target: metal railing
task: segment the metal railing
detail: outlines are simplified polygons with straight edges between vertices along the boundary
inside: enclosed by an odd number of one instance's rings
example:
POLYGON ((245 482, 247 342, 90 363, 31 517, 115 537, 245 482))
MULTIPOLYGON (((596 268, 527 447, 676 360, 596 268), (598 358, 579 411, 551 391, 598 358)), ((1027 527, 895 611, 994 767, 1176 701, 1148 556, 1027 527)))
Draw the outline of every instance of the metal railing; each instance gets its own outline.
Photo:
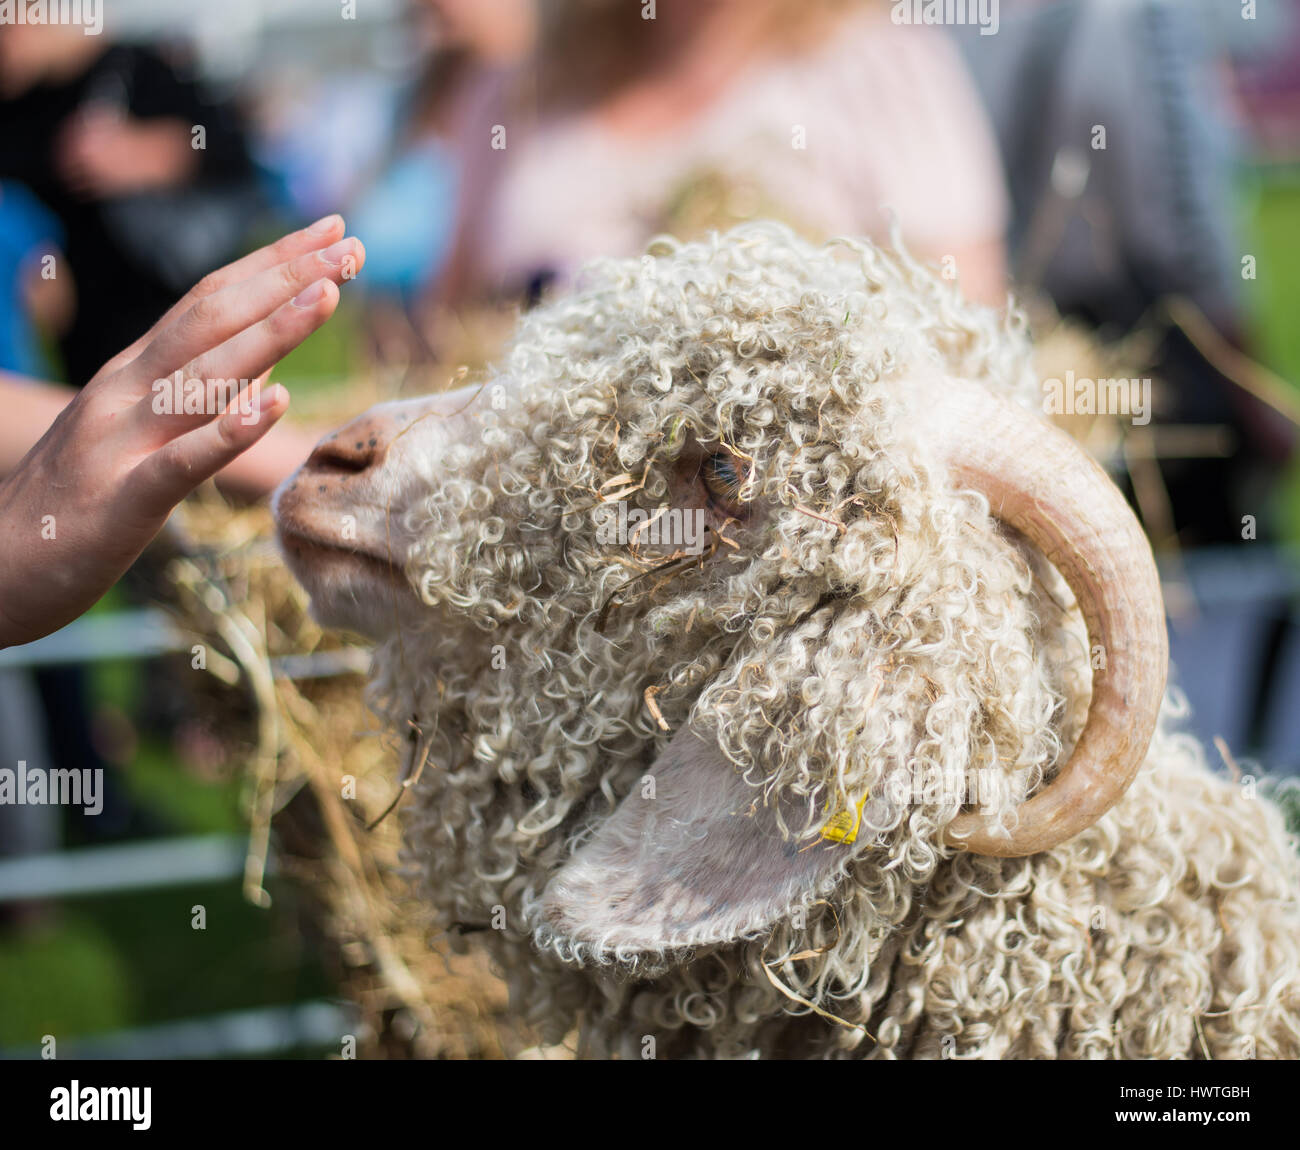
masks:
MULTIPOLYGON (((127 893, 170 886, 241 881, 249 845, 246 836, 218 834, 188 836, 0 858, 0 903, 127 893)), ((340 1035, 355 1027, 351 1014, 337 1004, 318 1001, 231 1012, 61 1041, 58 1056, 86 1058, 203 1058, 266 1055, 337 1043, 340 1035)), ((0 650, 0 671, 125 659, 141 660, 190 650, 193 641, 163 609, 148 607, 84 616, 55 633, 27 645, 0 650)), ((360 649, 346 648, 271 660, 272 673, 276 678, 311 679, 364 671, 368 656, 360 649)), ((0 1050, 0 1059, 41 1057, 39 1047, 0 1050)))

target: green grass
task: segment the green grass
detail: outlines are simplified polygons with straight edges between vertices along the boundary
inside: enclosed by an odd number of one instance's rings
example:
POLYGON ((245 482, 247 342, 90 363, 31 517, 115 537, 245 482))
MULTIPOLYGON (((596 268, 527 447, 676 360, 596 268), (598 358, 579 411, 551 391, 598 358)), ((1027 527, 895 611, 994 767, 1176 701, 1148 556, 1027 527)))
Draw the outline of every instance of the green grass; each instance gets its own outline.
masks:
MULTIPOLYGON (((29 1046, 46 1034, 67 1038, 250 1007, 285 1004, 330 994, 332 987, 315 955, 304 946, 291 887, 272 886, 274 905, 266 911, 244 902, 237 878, 217 884, 166 888, 71 900, 47 907, 47 917, 32 928, 0 934, 0 1047, 29 1046), (192 908, 198 903, 206 907, 206 930, 191 929, 192 908)), ((123 778, 133 801, 178 834, 240 833, 245 825, 239 801, 239 780, 207 783, 178 768, 163 743, 146 738, 123 778)), ((133 667, 116 677, 115 697, 129 696, 133 667)))
MULTIPOLYGON (((44 919, 24 929, 0 931, 0 1048, 30 1047, 48 1033, 63 1039, 259 1006, 280 1005, 331 995, 333 987, 316 955, 304 944, 291 886, 272 884, 273 906, 267 911, 244 902, 237 878, 215 884, 166 888, 68 900, 47 906, 44 919), (191 929, 192 908, 198 903, 206 907, 206 930, 191 929)), ((122 777, 134 803, 177 834, 239 833, 245 829, 239 781, 205 782, 178 768, 164 742, 146 737, 122 777)), ((101 664, 95 677, 96 697, 128 702, 138 689, 139 668, 129 664, 116 668, 101 664)))
POLYGON ((1296 323, 1297 306, 1300 302, 1300 170, 1259 178, 1254 193, 1255 209, 1247 225, 1248 250, 1258 258, 1258 278, 1253 284, 1247 280, 1246 300, 1251 314, 1253 336, 1257 353, 1266 364, 1294 384, 1300 387, 1300 324, 1296 323))
MULTIPOLYGON (((1244 214, 1243 231, 1247 253, 1257 256, 1257 280, 1244 282, 1243 300, 1247 311, 1253 354, 1296 388, 1300 390, 1300 325, 1295 321, 1300 300, 1300 169, 1289 168, 1268 170, 1251 169, 1244 173, 1241 186, 1244 214)), ((1275 493, 1284 541, 1300 547, 1300 455, 1279 478, 1275 493)))
POLYGON ((321 328, 285 357, 272 373, 271 380, 283 383, 296 393, 312 394, 335 387, 343 386, 363 370, 364 339, 360 307, 345 290, 335 315, 321 328))
POLYGON ((134 801, 158 817, 164 824, 181 828, 188 834, 239 833, 246 829, 246 819, 241 807, 239 785, 213 785, 177 768, 170 748, 159 741, 144 739, 125 775, 128 789, 134 801))
POLYGON ((289 891, 279 889, 280 900, 267 912, 245 903, 236 880, 218 885, 173 888, 66 901, 47 923, 0 940, 0 1047, 30 1047, 47 1034, 63 1039, 229 1011, 312 999, 332 993, 331 984, 302 940, 289 891), (206 930, 191 929, 193 906, 206 908, 206 930))
POLYGON ((38 1044, 46 1034, 60 1037, 112 1029, 129 1024, 135 1016, 129 961, 130 957, 112 946, 110 937, 92 917, 64 914, 56 923, 0 939, 0 1034, 0 1047, 38 1044))

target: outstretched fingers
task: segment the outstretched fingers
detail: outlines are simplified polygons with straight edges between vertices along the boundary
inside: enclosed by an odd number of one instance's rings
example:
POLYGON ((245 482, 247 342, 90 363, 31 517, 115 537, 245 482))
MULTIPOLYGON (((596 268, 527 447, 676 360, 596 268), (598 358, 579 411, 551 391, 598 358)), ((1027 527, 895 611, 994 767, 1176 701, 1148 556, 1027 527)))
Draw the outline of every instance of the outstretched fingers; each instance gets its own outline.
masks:
POLYGON ((289 407, 289 392, 281 383, 264 388, 264 379, 254 381, 244 394, 215 419, 176 438, 148 456, 135 468, 127 483, 125 495, 134 513, 152 519, 164 519, 173 507, 199 484, 215 475, 264 436, 289 407))
POLYGON ((343 217, 334 213, 305 228, 289 234, 207 275, 155 323, 152 328, 106 365, 105 372, 116 372, 138 358, 162 333, 188 312, 201 300, 233 285, 239 284, 261 273, 324 248, 342 238, 345 230, 343 217))
POLYGON ((206 423, 232 402, 245 402, 240 396, 254 379, 270 371, 276 363, 330 318, 339 303, 339 289, 331 279, 321 278, 310 284, 293 298, 191 362, 177 374, 156 379, 149 392, 135 404, 133 419, 148 429, 155 442, 164 442, 206 423))
POLYGON ((250 278, 229 285, 201 299, 153 340, 129 369, 139 386, 153 387, 157 379, 166 378, 178 371, 186 378, 206 379, 208 374, 198 368, 212 360, 206 354, 268 316, 287 301, 300 296, 322 279, 338 284, 354 278, 365 262, 365 251, 360 241, 351 236, 319 251, 314 251, 264 270, 250 278))

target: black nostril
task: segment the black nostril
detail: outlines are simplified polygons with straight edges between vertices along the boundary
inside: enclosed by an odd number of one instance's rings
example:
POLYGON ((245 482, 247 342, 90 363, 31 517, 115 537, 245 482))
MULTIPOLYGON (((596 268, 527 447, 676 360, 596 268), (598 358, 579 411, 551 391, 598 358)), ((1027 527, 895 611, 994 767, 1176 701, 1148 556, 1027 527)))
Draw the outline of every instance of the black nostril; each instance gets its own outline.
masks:
POLYGON ((342 472, 352 474, 363 472, 375 463, 382 453, 373 439, 368 442, 342 438, 335 436, 317 445, 306 463, 312 470, 342 472))

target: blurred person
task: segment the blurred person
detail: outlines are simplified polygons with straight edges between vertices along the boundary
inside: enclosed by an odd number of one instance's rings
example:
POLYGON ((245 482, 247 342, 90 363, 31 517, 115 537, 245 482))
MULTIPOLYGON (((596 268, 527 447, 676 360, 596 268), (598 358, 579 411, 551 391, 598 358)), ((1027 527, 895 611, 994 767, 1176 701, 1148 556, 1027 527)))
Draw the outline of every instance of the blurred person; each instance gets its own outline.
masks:
POLYGON ((57 222, 28 189, 16 182, 0 181, 0 370, 29 375, 48 375, 49 369, 40 338, 41 331, 60 331, 71 318, 72 304, 67 281, 48 274, 58 263, 62 234, 57 222))
POLYGON ((64 254, 56 274, 70 278, 78 300, 72 320, 57 338, 66 377, 75 386, 83 386, 126 339, 140 335, 194 280, 232 256, 246 226, 251 194, 252 168, 239 126, 229 108, 211 102, 153 48, 112 43, 106 36, 87 36, 78 25, 22 23, 0 26, 0 177, 22 182, 56 215, 64 231, 64 254))
MULTIPOLYGON (((1277 770, 1300 770, 1296 698, 1300 680, 1295 567, 1277 546, 1298 533, 1284 472, 1295 464, 1294 404, 1278 403, 1288 389, 1255 369, 1236 347, 1266 359, 1250 320, 1259 321, 1287 260, 1283 236, 1262 228, 1259 171, 1285 172, 1300 140, 1299 4, 1261 5, 1254 20, 1233 5, 1130 0, 1101 4, 1080 0, 1003 0, 999 35, 982 38, 972 27, 956 31, 998 133, 1012 197, 1011 251, 1018 281, 1027 294, 1038 289, 1060 312, 1114 348, 1124 339, 1136 371, 1154 381, 1154 418, 1146 428, 1114 427, 1124 440, 1114 464, 1168 566, 1171 654, 1180 687, 1191 704, 1191 724, 1207 743, 1216 738, 1277 770), (1284 97, 1267 113, 1249 98, 1269 89, 1284 97), (1268 164, 1267 139, 1283 142, 1282 164, 1268 164)), ((1271 365, 1294 377, 1294 358, 1271 365)), ((1283 315, 1269 320, 1275 329, 1295 329, 1283 315)))
POLYGON ((918 257, 943 261, 969 295, 997 305, 1006 303, 1003 237, 1007 207, 996 147, 960 58, 939 29, 891 24, 888 3, 774 0, 662 0, 652 6, 613 0, 543 0, 537 49, 530 66, 483 98, 479 119, 460 141, 466 163, 457 250, 436 295, 451 303, 484 298, 534 298, 551 283, 563 287, 589 257, 635 253, 656 231, 678 227, 673 206, 700 180, 734 185, 743 204, 735 215, 776 215, 813 236, 852 232, 881 238, 896 213, 903 240, 918 257))
POLYGON ((983 37, 972 25, 954 29, 998 135, 1013 206, 1010 241, 1019 280, 1046 289, 1060 309, 1101 325, 1132 326, 1161 293, 1187 293, 1219 325, 1233 325, 1239 306, 1240 287, 1231 182, 1236 144, 1225 112, 1233 104, 1221 53, 1209 41, 1192 5, 1167 5, 1158 0, 1127 0, 1102 6, 1081 0, 1004 0, 998 37, 983 37))
POLYGON ((406 304, 414 300, 441 271, 451 247, 456 216, 459 176, 452 135, 476 70, 504 68, 520 62, 532 45, 532 0, 416 0, 412 14, 417 23, 413 32, 433 43, 402 102, 396 138, 384 167, 348 213, 357 232, 366 242, 368 255, 367 294, 384 293, 406 304))
MULTIPOLYGON (((1102 5, 1076 1, 1006 0, 997 37, 982 37, 969 26, 958 33, 998 133, 1013 203, 1012 248, 1018 283, 1042 289, 1061 313, 1080 318, 1113 338, 1139 325, 1152 330, 1168 323, 1163 306, 1172 297, 1192 300, 1220 336, 1237 347, 1247 346, 1245 297, 1252 284, 1242 271, 1248 253, 1234 181, 1239 171, 1245 125, 1230 118, 1238 103, 1223 46, 1196 6, 1137 0, 1102 5)), ((1173 532, 1184 546, 1240 543, 1243 514, 1257 513, 1295 445, 1295 430, 1284 417, 1217 372, 1182 330, 1165 333, 1149 371, 1165 383, 1160 423, 1224 431, 1232 447, 1225 452, 1159 460, 1173 532)), ((1265 516, 1261 538, 1277 533, 1265 516)))

